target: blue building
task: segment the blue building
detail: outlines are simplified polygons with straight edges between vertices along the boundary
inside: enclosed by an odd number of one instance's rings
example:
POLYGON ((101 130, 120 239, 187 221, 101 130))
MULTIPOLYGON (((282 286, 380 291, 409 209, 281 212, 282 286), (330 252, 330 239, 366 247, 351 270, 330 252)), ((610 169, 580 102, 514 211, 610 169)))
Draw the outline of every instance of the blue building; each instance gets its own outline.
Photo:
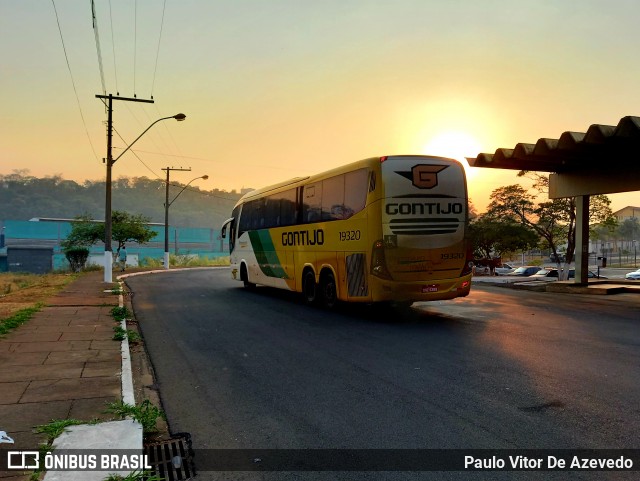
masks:
MULTIPOLYGON (((52 257, 51 265, 54 270, 68 268, 68 263, 60 247, 61 243, 71 231, 72 219, 35 218, 28 221, 18 221, 8 220, 0 221, 0 271, 30 271, 24 256, 26 252, 31 252, 39 258, 38 266, 42 265, 42 256, 48 255, 52 257), (16 256, 19 251, 21 256, 18 262, 16 256)), ((212 258, 228 255, 228 244, 222 240, 219 229, 175 227, 169 226, 169 244, 171 254, 190 255, 212 258)), ((147 258, 162 262, 164 251, 164 224, 149 223, 150 228, 157 234, 150 243, 142 244, 131 242, 127 244, 128 256, 142 263, 147 258)), ((104 243, 98 243, 90 248, 90 259, 102 259, 104 255, 104 243)), ((114 251, 118 248, 115 242, 112 247, 114 251)))

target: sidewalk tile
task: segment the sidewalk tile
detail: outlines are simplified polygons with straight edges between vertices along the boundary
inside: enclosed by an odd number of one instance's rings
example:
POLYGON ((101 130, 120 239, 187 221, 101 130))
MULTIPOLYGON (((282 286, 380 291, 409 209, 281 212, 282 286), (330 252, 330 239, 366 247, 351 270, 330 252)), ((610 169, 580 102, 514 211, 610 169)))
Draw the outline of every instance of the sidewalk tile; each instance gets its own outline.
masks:
POLYGON ((122 364, 119 360, 115 360, 111 361, 97 362, 90 363, 86 363, 84 370, 82 372, 82 377, 92 377, 115 376, 120 376, 121 372, 121 368, 122 364))
POLYGON ((78 341, 85 340, 89 341, 98 340, 104 340, 105 336, 104 333, 99 333, 97 334, 93 331, 89 332, 66 332, 61 334, 60 341, 78 341))
POLYGON ((90 421, 94 419, 99 419, 102 421, 114 420, 114 414, 105 412, 109 403, 120 401, 120 397, 100 397, 102 398, 79 399, 73 400, 69 417, 75 419, 90 421))
POLYGON ((26 353, 4 352, 0 352, 0 366, 25 366, 43 364, 47 358, 49 354, 48 352, 32 352, 26 353))
POLYGON ((37 402, 89 398, 113 396, 119 398, 121 389, 121 382, 119 378, 115 377, 104 377, 69 379, 64 379, 53 381, 32 381, 20 399, 21 403, 37 402))
POLYGON ((19 402, 19 400, 29 384, 29 382, 11 382, 7 383, 0 383, 0 404, 11 404, 19 402))
POLYGON ((51 342, 60 340, 62 332, 58 331, 54 331, 38 333, 32 331, 30 332, 24 331, 15 331, 6 336, 5 340, 12 343, 31 342, 51 342))
POLYGON ((37 425, 45 424, 54 419, 66 419, 71 408, 72 402, 67 400, 43 403, 31 404, 20 404, 0 405, 0 417, 2 429, 11 435, 10 433, 28 428, 30 429, 37 425))
POLYGON ((49 332, 56 331, 62 333, 74 333, 91 332, 95 332, 97 327, 101 327, 101 325, 97 324, 78 326, 60 325, 56 326, 46 325, 31 325, 30 323, 26 323, 25 325, 21 327, 22 331, 34 332, 38 333, 45 332, 49 332))
POLYGON ((91 341, 90 350, 114 350, 121 351, 121 341, 110 340, 95 340, 91 341))
POLYGON ((120 351, 111 350, 107 351, 90 350, 86 350, 62 352, 51 352, 47 358, 44 364, 56 364, 77 361, 83 361, 88 363, 95 362, 109 361, 115 359, 119 361, 121 360, 121 355, 120 351))
POLYGON ((90 341, 57 341, 55 342, 32 342, 12 343, 10 350, 12 352, 41 352, 46 351, 50 352, 84 350, 89 349, 90 341))
MULTIPOLYGON (((47 441, 47 436, 43 434, 35 433, 32 426, 28 426, 25 430, 19 431, 13 431, 10 435, 15 443, 10 445, 12 450, 37 450, 40 444, 47 441)), ((43 424, 47 423, 51 420, 46 420, 43 424)))
POLYGON ((49 326, 68 326, 71 321, 70 317, 61 318, 59 317, 45 317, 37 319, 33 318, 26 322, 30 327, 49 326))
POLYGON ((19 369, 9 369, 0 371, 0 382, 17 382, 22 381, 45 380, 71 378, 77 378, 81 377, 84 366, 84 362, 75 362, 75 363, 39 365, 26 366, 19 369))

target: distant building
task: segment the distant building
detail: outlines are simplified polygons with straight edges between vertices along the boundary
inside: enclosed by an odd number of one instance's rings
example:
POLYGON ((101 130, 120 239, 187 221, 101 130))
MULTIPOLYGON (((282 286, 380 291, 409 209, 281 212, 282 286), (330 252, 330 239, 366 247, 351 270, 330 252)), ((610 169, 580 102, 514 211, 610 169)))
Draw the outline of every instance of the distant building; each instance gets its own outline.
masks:
POLYGON ((640 207, 628 206, 613 213, 613 216, 617 219, 618 223, 622 223, 625 219, 632 218, 640 218, 640 207))
MULTIPOLYGON (((74 219, 49 218, 35 218, 28 221, 0 220, 0 271, 20 271, 39 272, 66 268, 68 264, 61 248, 61 242, 70 234, 74 219)), ((169 245, 172 253, 182 255, 207 257, 211 258, 228 255, 228 245, 221 237, 219 229, 207 228, 193 228, 169 226, 169 245)), ((149 227, 158 234, 150 242, 140 245, 133 242, 127 243, 128 254, 133 259, 164 259, 164 224, 156 223, 148 223, 149 227)), ((104 244, 100 242, 90 248, 90 259, 104 259, 104 244)), ((112 249, 117 250, 117 243, 113 242, 112 249)))
MULTIPOLYGON (((608 257, 608 265, 622 265, 623 263, 637 265, 638 250, 640 246, 640 240, 634 235, 621 235, 619 231, 615 231, 600 238, 591 238, 589 244, 589 252, 594 256, 608 257)), ((640 223, 640 207, 634 206, 627 206, 612 213, 620 227, 627 219, 637 219, 640 223)), ((636 233, 640 236, 640 231, 636 233)))

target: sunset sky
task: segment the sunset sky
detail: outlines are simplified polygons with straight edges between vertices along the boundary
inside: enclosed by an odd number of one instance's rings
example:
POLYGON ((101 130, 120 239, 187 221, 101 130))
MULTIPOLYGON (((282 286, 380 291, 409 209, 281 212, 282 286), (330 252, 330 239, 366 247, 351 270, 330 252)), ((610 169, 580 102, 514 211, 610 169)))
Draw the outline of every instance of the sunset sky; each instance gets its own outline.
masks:
MULTIPOLYGON (((445 1, 423 0, 270 0, 211 1, 207 0, 96 0, 97 34, 92 26, 91 0, 5 0, 0 3, 0 40, 4 48, 0 89, 3 123, 0 133, 0 175, 26 168, 35 177, 59 175, 75 181, 104 179, 106 148, 106 112, 95 94, 102 94, 101 60, 105 93, 154 100, 154 104, 114 102, 114 126, 121 137, 114 136, 114 157, 156 119, 182 112, 188 116, 186 122, 164 121, 153 127, 114 167, 114 176, 164 177, 163 167, 192 167, 192 172, 172 172, 172 180, 183 183, 208 173, 209 180, 196 182, 202 189, 259 187, 300 175, 315 173, 366 157, 397 154, 435 154, 460 158, 546 137, 558 138, 563 131, 585 131, 593 123, 616 125, 623 115, 640 115, 640 64, 638 60, 640 4, 637 0, 563 0, 445 1)), ((491 191, 503 185, 524 182, 513 173, 481 168, 468 170, 470 198, 480 212, 485 209, 491 191)), ((611 195, 614 210, 640 203, 640 193, 611 195)))

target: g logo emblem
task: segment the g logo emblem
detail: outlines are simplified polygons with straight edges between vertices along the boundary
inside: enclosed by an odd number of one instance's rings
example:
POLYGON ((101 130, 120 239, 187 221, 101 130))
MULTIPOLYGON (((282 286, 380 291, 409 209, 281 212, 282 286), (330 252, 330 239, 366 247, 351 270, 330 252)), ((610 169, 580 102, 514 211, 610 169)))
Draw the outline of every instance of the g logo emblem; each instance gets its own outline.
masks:
POLYGON ((437 174, 446 168, 446 165, 432 165, 420 164, 422 165, 417 165, 412 168, 412 182, 414 186, 423 189, 430 189, 438 185, 438 181, 437 174))

